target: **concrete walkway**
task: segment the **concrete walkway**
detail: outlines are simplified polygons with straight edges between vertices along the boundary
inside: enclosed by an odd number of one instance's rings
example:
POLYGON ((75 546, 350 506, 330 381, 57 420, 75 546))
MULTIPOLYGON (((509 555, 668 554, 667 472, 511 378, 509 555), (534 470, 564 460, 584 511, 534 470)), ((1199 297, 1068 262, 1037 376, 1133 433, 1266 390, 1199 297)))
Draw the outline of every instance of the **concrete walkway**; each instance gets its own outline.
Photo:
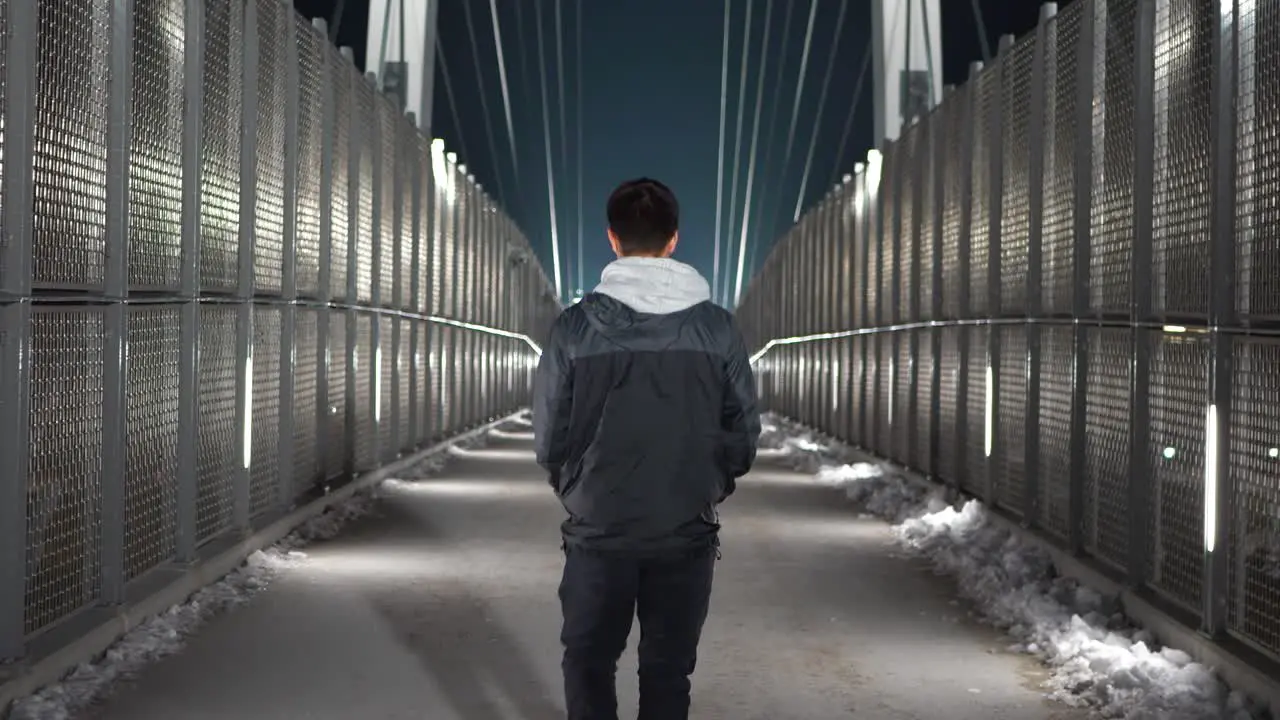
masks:
MULTIPOLYGON (((247 607, 211 621, 181 654, 150 668, 88 715, 105 720, 299 719, 562 720, 556 589, 562 560, 557 529, 563 513, 534 462, 528 437, 502 433, 484 449, 459 453, 439 477, 391 486, 379 512, 332 541, 309 548, 310 561, 285 575, 247 607)), ((692 717, 701 720, 834 720, 843 718, 947 720, 1061 720, 1084 716, 1044 701, 1036 688, 1036 669, 1025 660, 1002 653, 998 635, 967 620, 948 583, 895 551, 886 525, 858 517, 838 493, 765 461, 723 508, 723 552, 697 674, 692 717)), ((635 632, 619 670, 620 716, 635 717, 635 632)))

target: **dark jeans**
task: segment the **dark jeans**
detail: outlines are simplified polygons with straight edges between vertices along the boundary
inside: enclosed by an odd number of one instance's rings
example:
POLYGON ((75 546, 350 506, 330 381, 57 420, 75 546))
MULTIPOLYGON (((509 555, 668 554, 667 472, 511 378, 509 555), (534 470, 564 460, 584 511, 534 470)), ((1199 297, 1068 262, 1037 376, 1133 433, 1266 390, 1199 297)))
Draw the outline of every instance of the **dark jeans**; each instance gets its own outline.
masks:
POLYGON ((564 648, 563 667, 568 720, 618 720, 615 679, 617 662, 625 649, 634 617, 638 616, 642 633, 639 645, 639 720, 686 720, 690 709, 690 677, 695 668, 698 642, 708 611, 716 553, 714 547, 652 557, 640 557, 568 547, 560 594, 563 616, 561 639, 564 648))

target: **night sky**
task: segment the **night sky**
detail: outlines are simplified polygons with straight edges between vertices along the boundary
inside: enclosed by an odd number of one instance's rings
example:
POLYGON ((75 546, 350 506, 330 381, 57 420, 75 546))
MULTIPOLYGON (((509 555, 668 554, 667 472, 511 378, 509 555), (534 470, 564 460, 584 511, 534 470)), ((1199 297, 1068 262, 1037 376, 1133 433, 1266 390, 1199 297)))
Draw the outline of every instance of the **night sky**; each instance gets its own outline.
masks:
MULTIPOLYGON (((560 0, 565 113, 560 109, 555 12, 558 0, 497 0, 514 119, 517 175, 508 138, 488 0, 441 0, 438 33, 453 94, 451 103, 439 61, 436 67, 433 130, 515 218, 551 272, 551 244, 537 31, 541 27, 561 253, 568 258, 566 280, 577 275, 577 99, 582 96, 582 203, 585 289, 589 291, 612 256, 605 238, 604 201, 617 182, 643 174, 657 178, 673 187, 682 204, 681 243, 677 256, 712 277, 720 107, 723 0, 560 0), (582 6, 581 64, 578 60, 577 11, 582 6)), ((865 155, 872 139, 871 80, 869 71, 843 152, 837 157, 869 40, 870 2, 849 0, 843 21, 838 24, 842 0, 820 0, 790 161, 783 163, 810 5, 807 0, 733 0, 722 233, 727 229, 745 14, 750 1, 752 17, 733 246, 739 242, 766 14, 769 37, 748 253, 758 261, 789 226, 802 184, 806 155, 816 127, 817 143, 803 201, 807 207, 865 155), (834 64, 824 110, 815 125, 822 83, 835 46, 834 64)), ((983 53, 970 1, 943 0, 943 82, 960 83, 983 53)), ((363 66, 368 4, 387 0, 295 0, 295 7, 306 16, 334 19, 336 5, 343 4, 338 44, 351 46, 363 66)), ((993 52, 1001 34, 1023 35, 1035 27, 1039 7, 1033 0, 980 0, 987 37, 993 52)))

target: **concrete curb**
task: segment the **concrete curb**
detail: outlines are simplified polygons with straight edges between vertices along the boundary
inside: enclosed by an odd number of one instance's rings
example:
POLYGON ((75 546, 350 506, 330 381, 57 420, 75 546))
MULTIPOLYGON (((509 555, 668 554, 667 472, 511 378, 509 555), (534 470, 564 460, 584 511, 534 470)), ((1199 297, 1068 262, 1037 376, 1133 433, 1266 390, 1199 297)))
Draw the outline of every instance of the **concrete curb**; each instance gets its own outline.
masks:
POLYGON ((458 443, 487 433, 495 428, 524 415, 523 410, 429 447, 363 475, 330 493, 293 510, 283 517, 257 530, 225 550, 195 563, 174 580, 142 598, 116 607, 108 618, 74 640, 18 669, 15 676, 0 683, 0 718, 7 718, 12 703, 62 679, 77 666, 100 656, 122 637, 145 621, 175 605, 181 604, 201 589, 218 581, 242 565, 253 552, 277 543, 307 521, 321 515, 330 508, 347 500, 359 492, 410 468, 458 443))

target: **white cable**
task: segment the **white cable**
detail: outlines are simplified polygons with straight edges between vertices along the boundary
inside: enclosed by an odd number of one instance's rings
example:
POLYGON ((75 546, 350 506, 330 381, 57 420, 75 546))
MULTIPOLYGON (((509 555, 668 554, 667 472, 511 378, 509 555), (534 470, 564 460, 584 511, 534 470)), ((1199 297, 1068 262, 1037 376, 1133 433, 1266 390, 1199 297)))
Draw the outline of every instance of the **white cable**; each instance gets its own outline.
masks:
POLYGON ((535 4, 537 12, 536 24, 537 28, 538 64, 538 71, 541 94, 546 158, 547 180, 551 236, 554 283, 557 300, 563 303, 563 292, 555 197, 552 149, 545 70, 545 56, 541 17, 541 0, 535 4))
POLYGON ((583 94, 582 67, 582 0, 576 1, 576 71, 577 139, 576 151, 577 165, 577 278, 577 292, 584 292, 583 239, 583 94))
MULTIPOLYGON (((558 87, 558 117, 561 143, 560 150, 562 171, 568 174, 569 170, 565 104, 565 86, 563 48, 563 33, 562 4, 561 0, 555 0, 556 54, 557 81, 558 87)), ((574 257, 572 253, 566 253, 566 282, 571 286, 575 277, 574 268, 574 257)), ((571 298, 573 294, 572 288, 565 288, 570 291, 566 294, 571 298)))
POLYGON ((814 128, 811 138, 803 171, 800 191, 798 196, 793 218, 793 223, 798 222, 810 172, 821 120, 825 106, 827 95, 841 36, 841 31, 846 13, 848 0, 841 0, 839 15, 835 25, 835 32, 832 46, 815 117, 814 128))
POLYGON ((748 173, 743 210, 743 216, 733 299, 735 307, 741 297, 743 273, 749 226, 752 193, 760 126, 760 120, 769 49, 770 23, 773 0, 767 0, 762 45, 761 66, 758 74, 757 89, 757 98, 754 117, 748 173))
POLYGON ((817 11, 817 0, 811 0, 810 13, 808 20, 801 63, 796 84, 796 90, 784 157, 783 176, 789 167, 794 141, 802 92, 804 87, 812 44, 812 39, 817 11))
MULTIPOLYGON (((492 159, 494 175, 500 200, 505 203, 510 202, 510 198, 505 191, 505 185, 502 179, 502 173, 499 168, 497 146, 493 130, 484 84, 484 80, 474 28, 470 2, 464 2, 463 6, 466 26, 471 47, 471 53, 476 73, 476 80, 483 113, 483 121, 492 159)), ((474 162, 479 158, 470 158, 474 162)))
MULTIPOLYGON (((737 203, 737 190, 739 175, 743 114, 745 107, 745 96, 749 55, 749 41, 753 3, 748 1, 746 19, 744 26, 744 36, 738 97, 738 114, 735 135, 735 144, 733 170, 729 208, 729 227, 726 236, 726 256, 728 252, 728 239, 734 235, 734 222, 737 203)), ((729 285, 727 271, 723 287, 722 304, 728 307, 728 291, 729 285)), ((719 273, 719 262, 715 271, 719 273)))
MULTIPOLYGON (((776 174, 772 173, 775 144, 767 141, 762 175, 761 194, 761 209, 760 217, 767 218, 770 222, 758 223, 757 242, 749 246, 748 261, 745 272, 747 277, 751 277, 755 267, 755 260, 760 244, 760 232, 771 233, 776 226, 777 203, 765 189, 769 186, 769 181, 776 174)), ((782 36, 782 42, 773 92, 768 127, 765 133, 766 138, 774 138, 780 105, 777 101, 781 94, 793 15, 791 11, 794 6, 790 1, 784 4, 785 17, 782 36)), ((767 234, 763 239, 769 239, 767 234)))
POLYGON ((871 59, 871 48, 869 44, 863 57, 852 100, 835 156, 835 162, 828 185, 835 185, 843 173, 840 163, 842 159, 852 127, 854 116, 863 96, 864 83, 871 59))
POLYGON ((715 240, 713 258, 713 272, 712 297, 718 297, 721 237, 725 143, 729 47, 730 43, 730 13, 732 0, 724 0, 725 4, 722 39, 722 57, 720 113, 715 224, 715 240))
POLYGON ((497 0, 490 0, 491 19, 494 36, 504 104, 505 117, 507 125, 511 155, 516 174, 517 186, 519 186, 519 176, 518 155, 516 146, 512 108, 505 62, 504 50, 501 35, 497 5, 497 0))

